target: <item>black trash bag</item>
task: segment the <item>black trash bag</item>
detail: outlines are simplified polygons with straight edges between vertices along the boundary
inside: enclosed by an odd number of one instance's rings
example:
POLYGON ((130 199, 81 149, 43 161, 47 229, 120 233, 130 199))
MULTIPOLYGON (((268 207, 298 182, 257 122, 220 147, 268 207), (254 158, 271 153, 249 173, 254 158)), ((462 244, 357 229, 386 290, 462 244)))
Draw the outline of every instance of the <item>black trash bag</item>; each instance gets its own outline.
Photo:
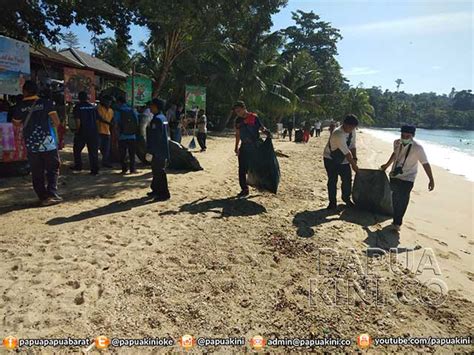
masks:
POLYGON ((393 212, 391 191, 389 181, 384 171, 371 169, 359 169, 359 173, 356 174, 354 182, 352 194, 355 205, 360 208, 372 212, 384 215, 392 216, 393 212))
MULTIPOLYGON (((173 170, 196 171, 204 170, 203 169, 197 159, 185 147, 175 141, 169 140, 170 158, 168 167, 173 170)), ((147 154, 146 146, 146 142, 143 136, 139 135, 137 137, 137 145, 136 154, 141 161, 145 164, 150 165, 152 157, 150 154, 147 154)))
POLYGON ((271 137, 267 137, 265 141, 260 140, 258 143, 254 153, 249 164, 249 168, 247 182, 249 185, 259 189, 266 190, 276 194, 277 192, 280 179, 280 170, 279 165, 273 146, 271 137))
POLYGON ((183 146, 180 143, 170 140, 169 141, 170 157, 169 168, 175 170, 198 171, 203 170, 199 162, 188 149, 183 146))
POLYGON ((298 128, 295 132, 295 140, 293 140, 297 143, 303 142, 304 140, 304 134, 303 130, 299 129, 298 128))

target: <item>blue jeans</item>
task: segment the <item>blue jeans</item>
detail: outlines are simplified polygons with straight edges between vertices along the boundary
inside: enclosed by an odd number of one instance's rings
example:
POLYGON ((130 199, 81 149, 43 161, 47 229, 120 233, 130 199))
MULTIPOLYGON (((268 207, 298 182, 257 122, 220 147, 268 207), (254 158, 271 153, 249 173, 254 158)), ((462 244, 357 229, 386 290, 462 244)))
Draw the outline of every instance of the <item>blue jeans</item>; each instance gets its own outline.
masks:
POLYGON ((111 140, 110 139, 110 135, 103 134, 99 134, 99 148, 102 155, 102 165, 106 165, 110 164, 110 144, 111 140))

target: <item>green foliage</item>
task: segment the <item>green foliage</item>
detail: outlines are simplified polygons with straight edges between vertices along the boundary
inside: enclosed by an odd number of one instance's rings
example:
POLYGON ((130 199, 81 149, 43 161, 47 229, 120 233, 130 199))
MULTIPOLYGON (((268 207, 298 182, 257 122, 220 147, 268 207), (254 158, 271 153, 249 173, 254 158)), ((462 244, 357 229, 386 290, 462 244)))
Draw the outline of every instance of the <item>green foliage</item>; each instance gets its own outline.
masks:
POLYGON ((79 40, 76 34, 75 34, 71 31, 69 31, 65 33, 59 35, 61 39, 61 43, 67 48, 78 48, 79 46, 79 40))
POLYGON ((453 89, 450 95, 438 95, 434 93, 423 93, 414 95, 401 92, 391 92, 387 90, 383 94, 380 88, 374 87, 367 90, 370 104, 374 107, 374 119, 373 124, 385 127, 393 127, 398 126, 404 123, 410 123, 415 124, 421 127, 432 128, 455 128, 474 129, 474 95, 468 90, 464 90, 457 92, 453 89))
POLYGON ((103 34, 106 27, 114 30, 118 38, 126 44, 130 42, 129 26, 132 21, 135 1, 131 0, 54 0, 31 1, 25 0, 1 0, 1 7, 4 15, 0 24, 0 34, 33 43, 42 44, 47 40, 53 44, 59 43, 61 39, 61 26, 67 27, 73 24, 84 24, 89 31, 98 34, 103 34))

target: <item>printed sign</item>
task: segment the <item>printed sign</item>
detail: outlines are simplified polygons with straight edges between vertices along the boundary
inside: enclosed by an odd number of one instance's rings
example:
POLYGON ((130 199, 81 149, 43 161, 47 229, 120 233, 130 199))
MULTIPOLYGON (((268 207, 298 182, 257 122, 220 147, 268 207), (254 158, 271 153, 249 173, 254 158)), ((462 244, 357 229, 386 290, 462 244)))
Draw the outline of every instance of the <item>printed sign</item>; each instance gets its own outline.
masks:
POLYGON ((201 86, 186 85, 185 102, 185 110, 188 111, 199 109, 206 109, 206 88, 201 86))
MULTIPOLYGON (((151 101, 152 97, 152 83, 150 79, 146 77, 140 76, 134 76, 134 100, 133 104, 136 106, 145 106, 148 101, 151 101)), ((132 105, 132 77, 127 77, 126 88, 127 100, 128 104, 132 105)))
POLYGON ((0 94, 16 95, 21 93, 21 89, 25 81, 29 77, 30 71, 30 65, 29 44, 6 37, 0 35, 0 94))
POLYGON ((64 68, 64 94, 66 102, 73 102, 78 101, 78 92, 84 91, 88 93, 89 98, 90 102, 95 102, 95 85, 94 87, 95 77, 94 72, 89 70, 76 69, 72 68, 64 68))

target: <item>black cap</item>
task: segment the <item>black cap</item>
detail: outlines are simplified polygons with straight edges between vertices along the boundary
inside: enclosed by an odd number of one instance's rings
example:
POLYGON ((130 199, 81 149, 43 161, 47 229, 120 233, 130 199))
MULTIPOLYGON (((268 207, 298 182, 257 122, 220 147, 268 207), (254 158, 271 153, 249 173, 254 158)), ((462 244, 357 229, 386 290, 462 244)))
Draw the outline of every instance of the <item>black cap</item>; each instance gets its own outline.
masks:
POLYGON ((349 126, 358 126, 359 122, 357 118, 354 114, 350 114, 346 116, 343 122, 345 124, 349 126))
POLYGON ((246 108, 246 106, 244 102, 245 101, 238 100, 240 101, 236 101, 232 107, 233 109, 238 108, 246 108))
POLYGON ((401 133, 404 133, 415 134, 416 130, 416 127, 412 125, 403 125, 401 128, 401 133))

